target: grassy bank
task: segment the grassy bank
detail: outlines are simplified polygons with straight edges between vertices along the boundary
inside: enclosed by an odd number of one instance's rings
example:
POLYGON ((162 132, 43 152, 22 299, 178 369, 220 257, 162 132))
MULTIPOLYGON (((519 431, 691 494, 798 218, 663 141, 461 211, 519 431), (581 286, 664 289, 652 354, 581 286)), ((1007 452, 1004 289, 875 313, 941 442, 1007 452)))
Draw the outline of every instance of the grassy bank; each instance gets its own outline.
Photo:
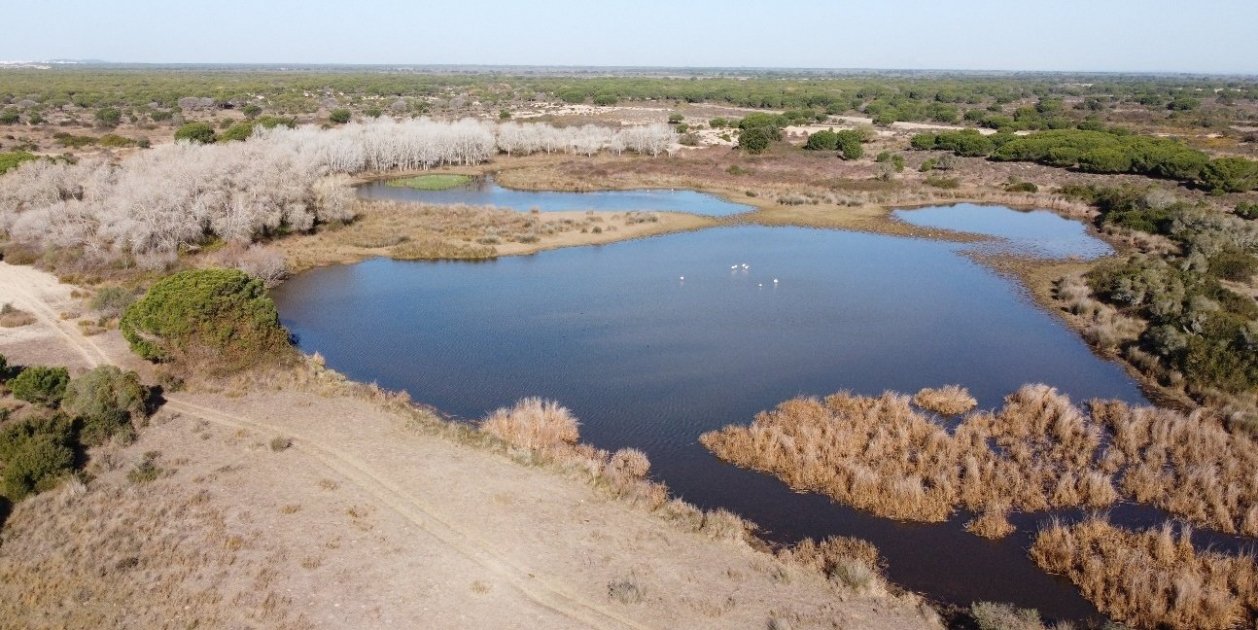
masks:
POLYGON ((474 180, 471 176, 456 174, 429 174, 404 178, 387 180, 387 186, 401 187, 425 191, 436 191, 452 189, 467 185, 474 180))

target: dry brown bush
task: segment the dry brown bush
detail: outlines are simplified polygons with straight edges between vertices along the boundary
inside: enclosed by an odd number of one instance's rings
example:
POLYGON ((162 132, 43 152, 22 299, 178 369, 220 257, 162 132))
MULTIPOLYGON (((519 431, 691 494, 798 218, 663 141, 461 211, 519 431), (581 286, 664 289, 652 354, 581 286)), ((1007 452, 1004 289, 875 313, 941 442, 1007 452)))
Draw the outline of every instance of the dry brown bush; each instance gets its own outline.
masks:
POLYGON ((976 413, 966 418, 952 434, 910 406, 908 397, 887 392, 876 398, 840 393, 822 399, 800 398, 784 402, 774 410, 758 414, 750 427, 732 426, 702 435, 700 441, 718 456, 736 465, 772 473, 794 488, 824 493, 837 500, 888 518, 925 521, 945 521, 960 506, 979 510, 997 502, 1025 512, 1057 507, 1104 506, 1118 498, 1108 475, 1094 468, 1101 434, 1065 396, 1044 385, 1030 385, 1007 397, 1003 408, 995 413, 976 413))
POLYGON ((499 409, 490 414, 481 424, 481 430, 517 447, 528 449, 545 450, 575 444, 579 437, 578 422, 568 409, 555 402, 535 397, 521 399, 512 407, 499 409))
POLYGON ((1177 537, 1169 522, 1158 529, 1135 532, 1116 527, 1098 516, 1073 525, 1051 524, 1040 532, 1031 548, 1031 556, 1044 570, 1069 577, 1103 612, 1116 619, 1143 627, 1164 627, 1201 629, 1251 627, 1258 622, 1258 567, 1252 557, 1237 557, 1211 552, 1198 552, 1192 546, 1187 528, 1182 529, 1177 537))
POLYGON ((16 308, 8 304, 4 304, 0 309, 0 327, 7 328, 13 328, 25 326, 33 323, 36 321, 34 316, 27 312, 16 308))
POLYGON ((1008 519, 1009 509, 1007 505, 997 503, 988 506, 977 516, 965 524, 965 529, 970 532, 989 539, 1001 539, 1017 530, 1008 519))
POLYGON ((943 415, 954 416, 962 414, 971 410, 977 405, 977 401, 965 388, 955 385, 950 385, 939 388, 925 388, 919 391, 913 398, 913 402, 920 407, 943 415))
POLYGON ((1258 446, 1249 433, 1227 430, 1219 421, 1202 410, 1187 416, 1176 412, 1147 407, 1134 407, 1112 401, 1093 403, 1093 414, 1097 422, 1106 425, 1112 433, 1111 466, 1124 466, 1121 488, 1137 501, 1153 504, 1198 523, 1217 528, 1225 532, 1258 537, 1258 446))

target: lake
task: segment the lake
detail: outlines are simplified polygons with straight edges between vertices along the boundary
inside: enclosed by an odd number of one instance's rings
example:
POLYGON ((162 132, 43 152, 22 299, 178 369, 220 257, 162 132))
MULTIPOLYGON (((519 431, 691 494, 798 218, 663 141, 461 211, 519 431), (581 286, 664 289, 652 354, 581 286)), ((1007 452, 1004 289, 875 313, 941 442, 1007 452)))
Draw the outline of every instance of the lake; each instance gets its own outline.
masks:
MULTIPOLYGON (((852 510, 818 495, 796 494, 774 478, 721 463, 696 441, 701 433, 732 423, 749 423, 756 413, 797 395, 825 395, 842 389, 867 394, 951 384, 964 385, 989 409, 1024 383, 1048 382, 1080 402, 1096 397, 1146 403, 1138 387, 1118 365, 1100 359, 1060 320, 1036 306, 1018 285, 965 255, 972 245, 851 232, 781 227, 737 226, 476 263, 375 260, 301 273, 274 292, 283 321, 306 352, 320 351, 330 366, 355 379, 409 392, 415 399, 470 420, 534 394, 558 400, 581 418, 581 438, 602 448, 638 447, 651 456, 652 475, 701 508, 726 507, 760 524, 767 539, 784 541, 838 534, 867 538, 883 551, 891 580, 936 599, 967 605, 976 600, 1006 601, 1037 609, 1050 618, 1097 618, 1096 610, 1067 581, 1044 574, 1025 555, 1032 533, 1045 514, 1014 516, 1019 533, 995 542, 963 532, 964 513, 944 525, 899 523, 852 510)), ((1132 506, 1129 518, 1143 522, 1159 515, 1132 506)), ((1121 520, 1126 508, 1111 510, 1121 520)))
POLYGON ((356 187, 359 198, 418 202, 432 204, 461 204, 481 206, 487 205, 526 211, 536 208, 542 211, 582 211, 586 210, 607 211, 675 211, 710 216, 727 216, 752 211, 755 207, 730 202, 711 194, 681 189, 650 189, 578 192, 538 191, 518 190, 501 187, 490 177, 476 178, 468 185, 440 190, 419 190, 402 186, 390 186, 387 181, 375 181, 356 187))

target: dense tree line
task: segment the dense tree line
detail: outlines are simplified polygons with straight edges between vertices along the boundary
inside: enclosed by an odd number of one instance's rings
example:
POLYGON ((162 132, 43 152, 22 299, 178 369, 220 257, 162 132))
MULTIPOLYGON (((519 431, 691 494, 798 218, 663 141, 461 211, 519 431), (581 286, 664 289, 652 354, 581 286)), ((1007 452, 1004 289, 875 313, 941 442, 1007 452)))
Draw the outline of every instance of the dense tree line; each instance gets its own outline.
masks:
POLYGON ((1238 157, 1213 158, 1174 139, 1110 131, 1070 129, 1039 132, 1024 136, 1001 134, 983 136, 974 130, 916 135, 911 142, 913 148, 921 150, 947 150, 963 156, 986 156, 999 161, 1030 161, 1052 166, 1074 168, 1086 172, 1112 174, 1128 173, 1178 181, 1218 192, 1240 192, 1258 189, 1258 162, 1238 157))

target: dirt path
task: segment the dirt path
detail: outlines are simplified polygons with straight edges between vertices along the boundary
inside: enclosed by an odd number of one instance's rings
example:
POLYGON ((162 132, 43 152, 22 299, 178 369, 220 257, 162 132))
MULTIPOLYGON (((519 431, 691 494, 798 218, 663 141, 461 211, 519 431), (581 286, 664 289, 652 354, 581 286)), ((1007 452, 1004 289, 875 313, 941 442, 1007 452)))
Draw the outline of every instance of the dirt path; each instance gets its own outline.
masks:
MULTIPOLYGON (((443 627, 585 627, 600 628, 695 627, 762 627, 773 618, 800 627, 930 627, 913 602, 875 594, 856 596, 742 545, 720 542, 674 527, 577 482, 482 451, 405 429, 401 420, 362 400, 260 388, 226 394, 177 394, 168 396, 162 425, 146 430, 134 451, 161 450, 164 460, 183 466, 167 480, 173 497, 208 478, 226 478, 208 486, 213 504, 259 548, 251 562, 232 556, 215 587, 246 603, 250 585, 265 575, 271 601, 304 603, 300 610, 273 618, 300 619, 295 627, 376 627, 392 621, 443 627), (331 517, 348 513, 348 524, 369 532, 377 548, 389 551, 366 557, 342 546, 345 528, 331 517), (291 439, 292 447, 279 455, 259 446, 278 435, 291 439), (615 598, 608 595, 614 583, 634 584, 632 596, 615 598), (281 572, 269 558, 299 558, 302 564, 281 572), (358 600, 372 615, 340 608, 341 600, 358 600), (417 579, 431 592, 428 597, 414 595, 417 579)), ((78 357, 75 367, 134 363, 116 332, 89 337, 60 315, 71 290, 40 271, 0 263, 0 297, 35 315, 43 343, 78 357)), ((21 569, 21 563, 0 553, 0 570, 8 563, 21 569)), ((45 560, 25 558, 33 571, 45 560)), ((0 335, 0 352, 9 352, 5 336, 0 335)), ((249 619, 269 618, 242 608, 249 619)))

